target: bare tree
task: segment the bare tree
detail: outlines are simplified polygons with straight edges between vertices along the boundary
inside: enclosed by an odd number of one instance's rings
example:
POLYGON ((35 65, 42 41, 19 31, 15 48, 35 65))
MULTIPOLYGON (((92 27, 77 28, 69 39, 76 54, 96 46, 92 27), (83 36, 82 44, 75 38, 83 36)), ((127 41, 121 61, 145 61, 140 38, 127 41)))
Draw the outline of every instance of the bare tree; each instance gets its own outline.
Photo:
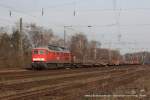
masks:
POLYGON ((0 63, 2 66, 0 67, 7 67, 5 66, 10 67, 11 63, 8 61, 11 61, 12 57, 11 59, 12 52, 10 52, 12 48, 11 47, 12 43, 11 45, 11 40, 10 35, 9 35, 6 33, 5 33, 1 35, 0 46, 0 56, 1 54, 0 59, 0 63))
POLYGON ((100 42, 92 40, 93 41, 90 41, 88 46, 89 50, 88 49, 89 54, 88 52, 88 58, 91 59, 95 59, 96 60, 98 58, 97 53, 98 52, 97 49, 100 48, 101 44, 100 42))
POLYGON ((72 54, 76 56, 77 59, 84 60, 87 55, 88 43, 87 37, 83 34, 79 33, 81 34, 77 34, 73 36, 72 35, 70 48, 72 53, 72 54))
POLYGON ((44 27, 36 26, 35 24, 31 24, 28 28, 29 29, 28 32, 29 36, 31 40, 32 46, 34 47, 38 47, 47 46, 51 41, 53 37, 54 37, 53 32, 51 29, 47 29, 49 30, 42 28, 44 27))

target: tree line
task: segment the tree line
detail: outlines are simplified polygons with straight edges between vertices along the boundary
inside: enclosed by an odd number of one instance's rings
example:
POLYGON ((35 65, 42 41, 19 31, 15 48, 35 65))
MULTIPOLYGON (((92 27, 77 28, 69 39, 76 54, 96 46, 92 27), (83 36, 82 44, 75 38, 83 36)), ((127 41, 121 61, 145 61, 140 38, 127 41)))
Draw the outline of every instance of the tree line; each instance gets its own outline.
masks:
MULTIPOLYGON (((0 34, 0 64, 1 66, 0 67, 6 67, 10 68, 15 67, 25 67, 30 65, 31 63, 31 52, 32 48, 41 47, 47 47, 48 43, 49 44, 60 46, 63 46, 64 41, 63 38, 62 38, 58 36, 53 33, 52 29, 46 29, 35 24, 31 24, 27 26, 29 27, 23 28, 23 30, 21 34, 17 29, 14 29, 12 33, 2 32, 0 34), (22 42, 22 49, 20 49, 20 39, 22 42), (20 50, 22 50, 22 55, 20 55, 20 50)), ((76 33, 70 37, 66 42, 66 46, 65 47, 69 48, 72 54, 76 56, 76 58, 80 60, 80 61, 84 61, 85 60, 91 62, 89 61, 94 61, 106 63, 109 63, 113 61, 117 61, 123 58, 119 51, 117 50, 113 50, 102 48, 101 47, 101 43, 97 41, 93 40, 88 40, 87 36, 85 34, 81 33, 76 33)), ((129 58, 129 54, 124 57, 129 58)))

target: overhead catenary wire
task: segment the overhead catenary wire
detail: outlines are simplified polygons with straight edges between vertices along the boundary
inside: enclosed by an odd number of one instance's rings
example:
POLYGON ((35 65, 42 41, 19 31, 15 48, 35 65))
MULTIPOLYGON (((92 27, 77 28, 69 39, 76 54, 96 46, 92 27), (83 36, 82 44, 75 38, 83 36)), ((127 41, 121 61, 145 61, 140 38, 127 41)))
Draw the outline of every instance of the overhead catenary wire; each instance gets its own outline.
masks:
MULTIPOLYGON (((76 2, 75 1, 71 2, 58 5, 53 6, 49 6, 42 8, 42 17, 43 15, 47 16, 44 12, 45 8, 46 10, 52 8, 65 6, 70 5, 75 5, 74 10, 74 16, 76 16, 77 3, 81 2, 80 1, 76 2)), ((35 18, 36 16, 31 15, 26 12, 19 10, 17 10, 12 7, 6 5, 0 4, 0 8, 1 7, 9 9, 9 16, 12 16, 12 13, 18 13, 33 17, 35 18)), ((108 11, 106 10, 111 11, 117 12, 116 11, 118 12, 119 10, 119 15, 122 11, 131 10, 133 9, 119 9, 117 6, 117 0, 113 0, 113 8, 111 9, 97 9, 98 10, 103 11, 108 11)), ((117 25, 120 27, 121 26, 122 27, 137 26, 150 26, 150 24, 136 24, 132 25, 117 25)), ((115 26, 115 23, 111 24, 113 25, 96 25, 94 26, 100 27, 111 27, 115 26)), ((135 8, 132 10, 142 10, 140 9, 145 10, 150 10, 150 8, 135 8)), ((96 9, 88 9, 86 10, 88 11, 92 10, 90 11, 95 11, 97 10, 96 9)), ((120 14, 118 18, 115 19, 119 19, 120 18, 120 14)), ((116 24, 121 24, 118 22, 116 22, 116 24)), ((79 9, 78 11, 80 11, 79 9)), ((91 25, 93 26, 95 25, 91 25)), ((81 10, 82 12, 82 9, 81 10)))
POLYGON ((10 17, 10 12, 12 17, 12 12, 17 13, 18 13, 29 16, 35 18, 37 16, 30 15, 30 14, 23 11, 14 9, 13 7, 2 4, 0 4, 0 5, 1 8, 5 8, 9 10, 9 15, 10 17))
MULTIPOLYGON (((76 13, 77 9, 77 5, 76 7, 77 3, 77 1, 73 1, 73 2, 61 4, 59 5, 51 6, 43 7, 42 10, 42 17, 44 14, 44 9, 48 10, 49 9, 54 8, 61 7, 69 5, 74 5, 75 7, 74 8, 73 15, 76 16, 77 12, 76 13)), ((113 0, 113 9, 85 9, 87 10, 83 9, 84 10, 81 9, 77 11, 81 12, 79 11, 86 11, 84 12, 89 11, 90 13, 90 11, 94 12, 92 11, 98 11, 96 12, 101 11, 112 11, 117 12, 115 11, 120 11, 120 9, 117 8, 117 0, 113 0)), ((11 14, 8 14, 12 16, 12 12, 14 12, 22 14, 36 18, 35 17, 37 16, 34 16, 26 12, 19 10, 17 10, 12 7, 6 5, 0 4, 0 7, 6 8, 10 10, 11 12, 11 14)), ((122 11, 126 11, 139 10, 149 10, 150 12, 150 8, 137 8, 125 9, 121 8, 121 12, 122 11)), ((36 10, 39 12, 41 11, 36 10)))

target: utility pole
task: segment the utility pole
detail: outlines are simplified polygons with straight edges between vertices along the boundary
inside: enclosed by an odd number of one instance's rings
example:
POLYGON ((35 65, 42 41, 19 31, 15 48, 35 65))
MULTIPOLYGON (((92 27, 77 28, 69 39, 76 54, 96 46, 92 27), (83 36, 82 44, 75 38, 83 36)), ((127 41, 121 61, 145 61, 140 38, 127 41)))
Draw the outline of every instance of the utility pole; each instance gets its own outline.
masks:
POLYGON ((64 47, 66 47, 66 28, 69 27, 73 27, 71 26, 64 26, 64 47))
POLYGON ((109 43, 109 52, 108 50, 109 54, 108 52, 109 60, 110 65, 112 61, 111 62, 112 58, 111 60, 111 40, 109 43))
POLYGON ((20 54, 22 57, 22 18, 20 18, 20 31, 19 29, 20 35, 20 54))
POLYGON ((20 18, 20 34, 22 31, 22 18, 20 18))
POLYGON ((19 54, 20 52, 19 56, 21 61, 21 65, 23 65, 23 52, 22 39, 22 28, 23 30, 22 26, 23 28, 22 22, 22 18, 20 18, 19 25, 19 32, 20 36, 19 43, 19 52, 20 50, 19 54))
MULTIPOLYGON (((95 34, 93 34, 94 39, 93 37, 94 45, 93 43, 94 47, 94 58, 96 61, 97 55, 97 41, 95 39, 95 34)), ((90 30, 90 31, 92 34, 91 29, 91 28, 94 26, 87 26, 90 30)))
POLYGON ((145 65, 145 60, 146 52, 144 50, 142 55, 143 63, 141 64, 145 65))
POLYGON ((44 9, 42 7, 42 17, 44 14, 44 9))
POLYGON ((66 45, 66 28, 65 30, 66 26, 64 26, 64 48, 66 45))

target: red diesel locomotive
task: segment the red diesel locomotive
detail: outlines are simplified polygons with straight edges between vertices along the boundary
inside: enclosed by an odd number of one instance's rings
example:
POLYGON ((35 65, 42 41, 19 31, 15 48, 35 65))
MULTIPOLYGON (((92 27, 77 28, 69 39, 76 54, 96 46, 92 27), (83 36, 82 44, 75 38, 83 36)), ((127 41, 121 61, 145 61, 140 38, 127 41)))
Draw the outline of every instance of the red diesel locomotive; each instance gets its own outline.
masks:
POLYGON ((39 69, 48 68, 49 66, 52 67, 61 67, 66 66, 71 64, 72 60, 72 56, 70 52, 70 51, 63 47, 54 46, 52 45, 48 45, 48 47, 46 48, 34 48, 32 51, 32 68, 35 69, 39 69))
POLYGON ((95 59, 91 60, 87 59, 88 58, 82 59, 78 59, 74 56, 73 56, 69 50, 63 47, 56 46, 52 45, 48 45, 48 47, 44 48, 34 48, 32 51, 32 67, 33 69, 37 69, 54 68, 58 68, 63 67, 61 68, 70 67, 86 67, 84 66, 90 67, 97 66, 101 66, 122 65, 128 64, 132 65, 136 64, 140 64, 138 60, 139 59, 134 59, 138 57, 135 56, 134 58, 134 56, 128 57, 128 60, 118 59, 112 59, 111 62, 105 62, 100 59, 100 60, 95 59))

